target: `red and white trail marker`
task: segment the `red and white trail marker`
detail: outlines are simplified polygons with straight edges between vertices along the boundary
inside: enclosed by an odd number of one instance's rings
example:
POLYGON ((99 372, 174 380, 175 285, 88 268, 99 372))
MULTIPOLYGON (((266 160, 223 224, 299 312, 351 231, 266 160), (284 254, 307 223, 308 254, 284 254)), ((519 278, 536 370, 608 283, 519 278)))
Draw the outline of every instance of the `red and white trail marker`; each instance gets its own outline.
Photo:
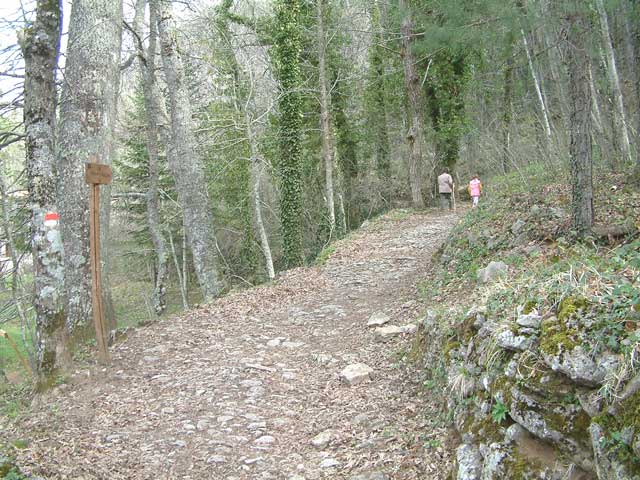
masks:
POLYGON ((60 216, 59 213, 55 212, 46 212, 44 218, 44 225, 47 227, 54 227, 58 225, 59 220, 60 216))

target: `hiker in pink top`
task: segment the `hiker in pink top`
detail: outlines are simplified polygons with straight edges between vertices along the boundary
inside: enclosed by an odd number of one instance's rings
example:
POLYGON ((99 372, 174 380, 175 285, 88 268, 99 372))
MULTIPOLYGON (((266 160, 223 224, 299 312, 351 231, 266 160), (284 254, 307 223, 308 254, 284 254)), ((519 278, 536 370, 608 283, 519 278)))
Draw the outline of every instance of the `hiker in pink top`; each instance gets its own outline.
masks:
POLYGON ((469 183, 468 190, 470 195, 472 199, 472 204, 473 208, 477 207, 482 190, 482 184, 477 175, 474 175, 472 179, 469 183))

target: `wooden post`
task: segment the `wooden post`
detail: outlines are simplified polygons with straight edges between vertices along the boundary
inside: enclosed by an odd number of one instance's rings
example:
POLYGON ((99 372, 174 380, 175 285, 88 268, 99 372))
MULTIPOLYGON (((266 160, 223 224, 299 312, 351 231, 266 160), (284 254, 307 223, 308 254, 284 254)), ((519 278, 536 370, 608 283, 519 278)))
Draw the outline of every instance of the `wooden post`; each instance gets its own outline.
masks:
POLYGON ((108 348, 108 333, 104 318, 101 281, 100 243, 99 190, 100 184, 111 184, 112 172, 109 166, 97 163, 86 163, 85 176, 86 183, 90 185, 90 249, 92 276, 92 306, 96 337, 99 353, 99 360, 104 364, 108 364, 110 360, 108 348))

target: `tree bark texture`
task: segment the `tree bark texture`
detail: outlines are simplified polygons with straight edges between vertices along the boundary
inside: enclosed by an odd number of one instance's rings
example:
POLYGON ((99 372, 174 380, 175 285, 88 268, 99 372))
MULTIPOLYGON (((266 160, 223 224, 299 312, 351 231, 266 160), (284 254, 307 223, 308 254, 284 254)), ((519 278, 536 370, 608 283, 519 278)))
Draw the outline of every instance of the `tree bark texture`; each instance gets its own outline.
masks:
POLYGON ((412 202, 413 208, 421 208, 424 204, 422 196, 422 162, 423 126, 422 99, 420 79, 416 69, 416 60, 412 51, 413 19, 406 0, 399 0, 399 5, 405 12, 401 27, 401 56, 403 61, 405 88, 408 100, 408 115, 409 129, 406 136, 409 149, 409 174, 412 202))
MULTIPOLYGON (((166 114, 160 95, 155 71, 156 67, 157 27, 156 10, 151 8, 148 45, 146 52, 141 42, 137 42, 138 54, 138 62, 143 85, 143 93, 146 118, 146 143, 148 158, 148 189, 145 196, 146 204, 146 214, 149 231, 155 254, 155 270, 154 289, 152 295, 152 303, 155 313, 161 315, 167 307, 165 299, 169 254, 161 227, 159 188, 159 152, 162 145, 166 148, 168 134, 161 135, 159 124, 166 125, 166 114)), ((146 0, 137 0, 136 15, 133 28, 141 40, 146 0)))
POLYGON ((156 9, 163 67, 168 90, 171 127, 171 141, 167 153, 168 163, 174 177, 179 200, 183 210, 184 223, 198 281, 205 300, 209 302, 221 293, 223 286, 219 271, 216 240, 214 235, 213 220, 207 190, 207 185, 204 172, 196 151, 196 141, 192 129, 192 120, 191 103, 181 61, 177 49, 176 33, 172 13, 171 2, 167 0, 152 0, 151 5, 156 9))
POLYGON ((26 136, 25 144, 29 200, 31 215, 31 244, 34 268, 36 327, 36 349, 35 362, 40 386, 45 385, 53 377, 56 366, 56 347, 64 338, 65 321, 64 300, 64 267, 62 242, 58 222, 51 219, 45 224, 45 214, 57 213, 56 197, 55 118, 57 99, 55 81, 60 42, 62 7, 62 0, 38 0, 36 7, 36 18, 34 24, 26 29, 21 44, 25 66, 24 107, 23 113, 26 136))
POLYGON ((324 22, 325 9, 323 0, 317 0, 317 30, 319 85, 320 93, 320 116, 321 148, 323 161, 325 169, 325 193, 329 220, 330 236, 335 235, 336 217, 335 213, 334 190, 333 171, 334 157, 333 136, 331 126, 331 113, 329 89, 327 84, 326 55, 327 41, 324 22))
MULTIPOLYGON (((620 84, 615 54, 612 43, 609 28, 608 16, 604 6, 603 0, 596 0, 596 4, 600 23, 603 44, 606 52, 607 70, 615 105, 614 118, 615 130, 620 137, 619 142, 622 151, 622 155, 625 161, 632 162, 631 150, 629 133, 624 106, 624 101, 620 84)), ((610 162, 614 170, 618 162, 614 160, 610 162)))
MULTIPOLYGON (((593 197, 591 123, 591 90, 589 76, 590 60, 585 38, 589 30, 589 26, 579 5, 576 9, 571 7, 567 13, 566 46, 566 57, 568 64, 571 106, 570 113, 570 164, 572 187, 572 219, 573 227, 580 236, 585 236, 590 232, 593 222, 593 197)), ((570 0, 569 7, 574 6, 570 0)))
MULTIPOLYGON (((58 202, 61 215, 62 237, 65 254, 65 288, 67 296, 67 327, 74 337, 89 335, 91 312, 91 277, 90 273, 88 203, 89 191, 84 178, 84 164, 96 156, 101 163, 110 164, 113 146, 113 131, 115 122, 119 80, 120 52, 122 32, 122 2, 117 0, 75 0, 72 5, 60 117, 58 156, 59 178, 59 193, 58 202)), ((101 197, 101 229, 106 236, 108 232, 109 204, 109 188, 103 188, 104 193, 101 197)), ((106 242, 103 242, 103 274, 108 275, 108 255, 106 242)), ((108 282, 105 277, 103 282, 109 295, 108 282)), ((107 320, 112 328, 114 322, 107 314, 107 320)), ((105 305, 107 312, 111 311, 107 301, 105 305)))

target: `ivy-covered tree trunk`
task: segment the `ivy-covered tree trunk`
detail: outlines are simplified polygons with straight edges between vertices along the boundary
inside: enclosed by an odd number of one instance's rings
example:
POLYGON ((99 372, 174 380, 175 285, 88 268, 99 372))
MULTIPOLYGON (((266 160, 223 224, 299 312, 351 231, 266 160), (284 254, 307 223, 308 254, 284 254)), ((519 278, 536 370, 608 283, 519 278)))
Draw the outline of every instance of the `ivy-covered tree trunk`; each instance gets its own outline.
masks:
POLYGON ((406 136, 409 148, 409 178, 412 201, 413 208, 422 208, 424 204, 422 194, 422 165, 423 159, 422 155, 423 133, 423 122, 422 105, 423 101, 421 93, 420 80, 416 68, 416 60, 412 50, 413 21, 411 12, 408 8, 407 0, 399 0, 399 5, 404 12, 404 16, 401 27, 401 56, 403 61, 405 86, 408 102, 408 116, 409 128, 406 136))
POLYGON ((280 214, 283 236, 283 253, 286 266, 293 267, 302 264, 303 258, 302 227, 302 167, 301 154, 302 132, 302 102, 300 92, 301 85, 300 56, 302 48, 300 19, 301 9, 300 0, 276 0, 274 8, 276 18, 272 52, 275 73, 279 83, 280 94, 278 103, 279 117, 279 159, 278 163, 280 178, 280 214))
POLYGON ((56 200, 55 131, 55 116, 57 99, 55 81, 60 41, 62 0, 38 0, 36 7, 36 18, 34 23, 25 30, 20 42, 25 63, 24 110, 26 160, 31 220, 31 244, 34 268, 36 327, 36 366, 39 388, 45 387, 55 373, 57 345, 65 349, 64 273, 63 252, 58 223, 55 217, 57 210, 56 200))
MULTIPOLYGON (((167 118, 159 91, 155 70, 156 66, 157 28, 156 9, 152 8, 150 12, 148 47, 145 51, 141 42, 137 42, 139 68, 143 84, 143 92, 146 117, 146 143, 148 158, 148 189, 146 193, 146 214, 149 231, 155 254, 155 271, 154 288, 152 296, 152 305, 157 315, 162 314, 166 308, 166 302, 165 298, 168 269, 169 253, 161 227, 162 219, 160 214, 159 181, 159 154, 161 144, 166 148, 168 136, 165 127, 158 126, 167 124, 167 118), (164 135, 160 134, 162 128, 164 135)), ((143 38, 141 26, 143 22, 146 0, 137 0, 133 30, 138 33, 139 39, 143 38)))
POLYGON ((175 179, 179 201, 183 209, 184 224, 197 276, 205 301, 210 301, 221 293, 223 286, 218 267, 217 249, 213 226, 213 222, 204 172, 196 151, 196 141, 191 127, 192 119, 191 104, 180 58, 177 49, 177 43, 171 4, 171 0, 151 0, 150 4, 156 11, 164 73, 168 89, 171 125, 171 143, 167 152, 168 163, 175 179))
MULTIPOLYGON (((91 335, 91 284, 89 247, 88 190, 84 176, 84 165, 95 157, 102 163, 110 165, 113 148, 113 131, 115 122, 120 66, 120 52, 122 32, 122 2, 118 0, 75 0, 72 5, 61 106, 58 150, 59 184, 58 204, 60 209, 62 238, 65 252, 65 288, 67 296, 67 327, 74 337, 80 338, 91 335)), ((106 299, 105 305, 106 319, 110 328, 114 327, 108 284, 108 267, 109 257, 106 242, 103 241, 103 283, 106 299)), ((108 233, 109 211, 109 189, 104 187, 101 197, 101 227, 103 240, 108 233)))
POLYGON ((321 144, 322 156, 325 169, 325 189, 326 199, 329 221, 330 235, 335 235, 336 218, 335 211, 333 174, 334 154, 333 136, 331 128, 331 113, 329 88, 327 84, 327 76, 326 57, 327 41, 325 29, 324 18, 326 14, 324 4, 324 0, 317 0, 317 30, 319 85, 320 93, 320 118, 321 144))
POLYGON ((568 64, 571 108, 570 113, 570 163, 572 190, 572 223, 579 236, 584 236, 590 233, 593 222, 594 213, 593 208, 592 151, 591 126, 591 92, 589 80, 589 67, 590 63, 586 35, 589 30, 589 24, 586 18, 587 12, 578 0, 566 0, 565 23, 566 23, 565 56, 568 64))

